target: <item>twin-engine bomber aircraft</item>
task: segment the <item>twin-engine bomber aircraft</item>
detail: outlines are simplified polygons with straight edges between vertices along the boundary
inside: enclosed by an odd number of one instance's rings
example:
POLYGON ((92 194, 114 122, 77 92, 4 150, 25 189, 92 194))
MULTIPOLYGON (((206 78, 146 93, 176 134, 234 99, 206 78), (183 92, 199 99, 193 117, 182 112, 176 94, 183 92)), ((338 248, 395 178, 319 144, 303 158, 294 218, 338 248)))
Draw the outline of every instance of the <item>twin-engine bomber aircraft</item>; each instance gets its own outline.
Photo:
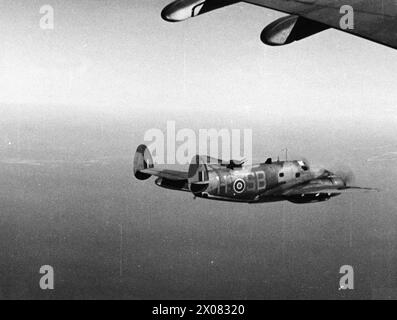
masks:
POLYGON ((295 203, 308 203, 325 201, 344 192, 351 190, 372 191, 377 189, 348 186, 350 178, 348 174, 335 174, 325 169, 315 170, 311 169, 307 161, 302 160, 292 161, 273 161, 269 158, 263 163, 247 166, 241 161, 232 160, 228 162, 206 156, 194 156, 189 166, 188 172, 154 168, 153 160, 149 150, 145 145, 140 145, 137 149, 134 159, 134 172, 136 179, 145 180, 153 176, 159 177, 154 181, 158 186, 169 189, 191 192, 194 196, 214 200, 251 203, 273 202, 286 200, 295 203))
POLYGON ((247 0, 243 1, 233 0, 176 0, 163 9, 161 14, 163 19, 173 22, 180 21, 223 7, 240 2, 244 2, 290 14, 273 22, 262 31, 261 38, 262 42, 269 45, 284 45, 310 36, 327 29, 332 28, 341 30, 352 34, 397 49, 397 0, 391 0, 247 0), (351 19, 351 24, 347 26, 345 19, 351 19))

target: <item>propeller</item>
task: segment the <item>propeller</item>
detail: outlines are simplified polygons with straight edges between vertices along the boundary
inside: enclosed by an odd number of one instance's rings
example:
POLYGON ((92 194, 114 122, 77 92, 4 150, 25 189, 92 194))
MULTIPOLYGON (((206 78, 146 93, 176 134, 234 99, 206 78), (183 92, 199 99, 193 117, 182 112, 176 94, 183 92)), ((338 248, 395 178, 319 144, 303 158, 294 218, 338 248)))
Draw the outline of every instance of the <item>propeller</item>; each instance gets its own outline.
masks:
POLYGON ((344 181, 345 185, 348 185, 354 182, 355 178, 353 171, 349 168, 350 169, 337 170, 335 174, 341 178, 344 181))

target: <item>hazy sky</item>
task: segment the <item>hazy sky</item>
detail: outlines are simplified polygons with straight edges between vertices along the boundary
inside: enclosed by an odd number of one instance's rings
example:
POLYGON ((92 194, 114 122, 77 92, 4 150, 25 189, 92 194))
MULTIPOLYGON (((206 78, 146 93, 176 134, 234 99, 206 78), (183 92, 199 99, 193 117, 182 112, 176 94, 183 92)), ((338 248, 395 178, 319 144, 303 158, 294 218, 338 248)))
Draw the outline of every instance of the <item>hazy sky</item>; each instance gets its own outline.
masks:
POLYGON ((311 112, 333 110, 362 110, 366 113, 374 110, 393 114, 397 93, 394 82, 397 71, 397 58, 394 50, 334 30, 330 30, 289 46, 272 48, 262 44, 258 37, 264 27, 282 14, 246 4, 238 4, 183 22, 174 24, 163 21, 160 16, 161 10, 170 0, 143 1, 119 0, 48 1, 40 0, 3 0, 0 5, 0 103, 48 104, 73 105, 83 108, 95 107, 98 112, 134 112, 138 110, 190 110, 215 109, 219 112, 230 110, 260 111, 265 108, 311 112), (41 30, 39 26, 40 15, 39 8, 46 4, 53 5, 55 12, 55 31, 41 30))

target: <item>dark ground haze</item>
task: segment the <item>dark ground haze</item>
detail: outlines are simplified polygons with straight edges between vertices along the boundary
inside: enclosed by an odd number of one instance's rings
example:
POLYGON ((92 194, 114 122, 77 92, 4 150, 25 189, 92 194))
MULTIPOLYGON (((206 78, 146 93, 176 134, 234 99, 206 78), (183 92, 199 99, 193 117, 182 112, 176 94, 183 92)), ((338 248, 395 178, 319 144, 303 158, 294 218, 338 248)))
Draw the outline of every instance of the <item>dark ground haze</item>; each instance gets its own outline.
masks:
MULTIPOLYGON (((369 121, 356 121, 348 126, 334 118, 327 118, 328 126, 314 119, 299 130, 285 122, 270 121, 263 127, 265 116, 242 115, 237 126, 219 118, 193 125, 199 127, 253 127, 254 157, 262 159, 277 152, 287 145, 295 156, 304 155, 314 163, 330 166, 343 162, 355 170, 356 184, 381 188, 382 192, 343 195, 325 203, 305 205, 282 203, 255 205, 223 203, 194 199, 191 194, 159 189, 152 181, 137 182, 132 175, 132 159, 136 146, 142 142, 144 131, 152 127, 164 128, 166 119, 173 119, 173 115, 157 116, 156 121, 138 116, 128 119, 93 116, 79 118, 70 116, 59 119, 53 109, 49 116, 29 117, 15 111, 13 116, 0 121, 0 299, 102 298, 119 299, 258 299, 279 298, 296 299, 319 298, 333 299, 346 298, 397 298, 397 201, 395 184, 397 173, 397 143, 394 133, 396 120, 386 116, 370 128, 369 121), (340 276, 339 269, 342 265, 353 265, 355 272, 355 290, 348 292, 338 290, 340 276), (55 291, 41 291, 39 287, 39 268, 47 263, 55 269, 55 291)), ((176 123, 182 129, 189 121, 188 115, 176 123)))

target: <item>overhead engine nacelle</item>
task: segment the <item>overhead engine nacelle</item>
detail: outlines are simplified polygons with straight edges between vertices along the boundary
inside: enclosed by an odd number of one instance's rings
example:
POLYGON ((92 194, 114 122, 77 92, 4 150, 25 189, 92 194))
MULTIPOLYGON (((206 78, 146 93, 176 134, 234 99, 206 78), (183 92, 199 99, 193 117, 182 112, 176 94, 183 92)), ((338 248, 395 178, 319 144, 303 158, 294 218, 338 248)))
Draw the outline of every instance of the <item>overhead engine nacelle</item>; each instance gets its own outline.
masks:
POLYGON ((288 44, 292 42, 300 40, 325 30, 330 28, 323 24, 310 20, 294 15, 289 16, 283 17, 273 22, 266 27, 264 29, 261 34, 261 41, 265 44, 273 46, 279 46, 288 44))
POLYGON ((240 0, 176 0, 164 8, 161 13, 162 18, 167 21, 172 22, 176 22, 185 20, 219 8, 233 4, 240 0))

